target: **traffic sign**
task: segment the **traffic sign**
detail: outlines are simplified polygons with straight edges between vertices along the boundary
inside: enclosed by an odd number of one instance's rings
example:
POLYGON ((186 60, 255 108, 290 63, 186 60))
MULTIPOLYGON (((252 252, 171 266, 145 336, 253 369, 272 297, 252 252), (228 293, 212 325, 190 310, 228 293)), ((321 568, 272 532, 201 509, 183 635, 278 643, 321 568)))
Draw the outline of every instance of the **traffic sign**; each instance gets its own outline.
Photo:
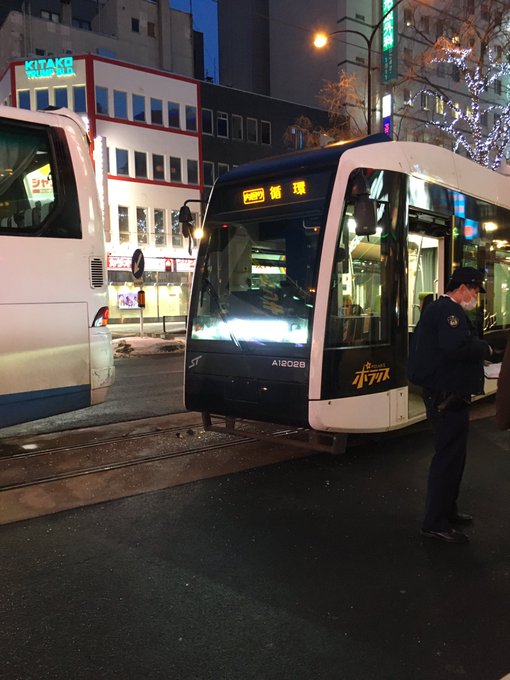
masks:
POLYGON ((134 277, 138 279, 142 277, 144 272, 144 265, 145 265, 143 253, 141 249, 136 249, 133 254, 132 259, 131 266, 131 270, 134 277))

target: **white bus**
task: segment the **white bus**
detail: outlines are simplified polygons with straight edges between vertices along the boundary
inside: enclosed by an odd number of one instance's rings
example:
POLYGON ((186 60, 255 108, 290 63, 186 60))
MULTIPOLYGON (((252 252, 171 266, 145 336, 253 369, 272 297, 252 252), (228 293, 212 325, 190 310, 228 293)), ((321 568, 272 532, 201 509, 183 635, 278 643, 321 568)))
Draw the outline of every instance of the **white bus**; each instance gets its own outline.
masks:
POLYGON ((0 269, 2 276, 0 291, 0 428, 88 406, 103 402, 114 379, 113 353, 108 322, 107 281, 103 224, 86 131, 80 118, 71 112, 63 109, 53 112, 35 112, 0 106, 0 269))

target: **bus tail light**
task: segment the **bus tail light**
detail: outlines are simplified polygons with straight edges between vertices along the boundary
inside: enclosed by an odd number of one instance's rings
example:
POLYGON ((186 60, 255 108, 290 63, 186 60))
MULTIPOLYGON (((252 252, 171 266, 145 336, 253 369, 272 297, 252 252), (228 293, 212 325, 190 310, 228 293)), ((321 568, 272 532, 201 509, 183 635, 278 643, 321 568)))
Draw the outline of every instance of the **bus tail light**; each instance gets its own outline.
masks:
POLYGON ((96 314, 92 326, 97 327, 105 326, 108 324, 109 314, 109 307, 101 307, 96 314))

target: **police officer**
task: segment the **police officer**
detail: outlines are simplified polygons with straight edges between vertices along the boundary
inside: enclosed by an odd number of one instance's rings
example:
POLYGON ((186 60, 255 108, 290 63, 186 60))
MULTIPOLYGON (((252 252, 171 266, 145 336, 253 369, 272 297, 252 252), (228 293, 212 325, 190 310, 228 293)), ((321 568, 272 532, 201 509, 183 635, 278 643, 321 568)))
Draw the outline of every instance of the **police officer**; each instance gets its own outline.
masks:
POLYGON ((435 454, 431 462, 429 473, 425 515, 422 531, 422 536, 450 543, 466 543, 469 537, 452 526, 466 524, 472 522, 472 516, 457 512, 457 498, 465 464, 467 439, 469 427, 469 406, 472 395, 483 393, 484 380, 483 365, 492 353, 490 345, 476 336, 474 327, 466 313, 476 308, 478 292, 485 293, 482 273, 472 267, 461 267, 454 271, 443 295, 426 307, 415 330, 411 346, 408 375, 411 382, 422 387, 427 416, 433 428, 435 454))

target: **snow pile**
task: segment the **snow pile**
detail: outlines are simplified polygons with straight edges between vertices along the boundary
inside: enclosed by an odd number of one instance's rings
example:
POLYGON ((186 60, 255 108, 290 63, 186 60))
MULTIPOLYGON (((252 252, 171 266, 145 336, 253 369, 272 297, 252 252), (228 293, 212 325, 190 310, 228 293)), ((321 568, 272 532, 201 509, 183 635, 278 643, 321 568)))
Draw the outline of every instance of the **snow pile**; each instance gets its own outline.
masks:
POLYGON ((115 357, 141 356, 152 355, 159 355, 167 353, 182 352, 185 347, 185 339, 176 337, 169 340, 151 337, 142 337, 135 336, 131 337, 121 338, 113 340, 112 344, 115 357))

